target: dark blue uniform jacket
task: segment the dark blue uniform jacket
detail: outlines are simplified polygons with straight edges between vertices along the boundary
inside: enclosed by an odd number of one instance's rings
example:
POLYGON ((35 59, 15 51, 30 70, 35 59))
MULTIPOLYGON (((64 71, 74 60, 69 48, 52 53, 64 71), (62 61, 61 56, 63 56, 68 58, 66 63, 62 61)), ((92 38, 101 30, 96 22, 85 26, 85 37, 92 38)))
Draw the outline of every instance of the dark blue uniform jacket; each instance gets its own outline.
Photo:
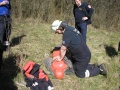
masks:
POLYGON ((73 12, 75 19, 75 23, 81 23, 88 22, 86 23, 91 24, 91 17, 94 11, 94 9, 92 8, 88 8, 88 4, 89 5, 87 2, 83 2, 81 3, 83 4, 78 7, 75 3, 74 5, 73 12), (83 22, 82 17, 88 17, 88 20, 84 21, 83 22))
POLYGON ((63 34, 63 38, 62 45, 63 45, 68 48, 68 49, 72 55, 74 59, 75 58, 78 58, 76 59, 77 61, 79 57, 79 59, 83 59, 90 56, 91 54, 90 50, 89 49, 83 39, 80 33, 79 34, 73 31, 75 28, 70 26, 68 26, 65 30, 63 34))

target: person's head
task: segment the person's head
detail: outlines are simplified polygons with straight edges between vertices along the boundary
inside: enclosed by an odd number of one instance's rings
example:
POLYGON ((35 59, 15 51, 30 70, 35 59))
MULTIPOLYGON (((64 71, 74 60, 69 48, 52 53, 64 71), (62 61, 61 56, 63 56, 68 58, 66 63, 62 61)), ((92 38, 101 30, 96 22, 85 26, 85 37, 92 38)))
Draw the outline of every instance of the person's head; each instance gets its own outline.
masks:
POLYGON ((81 5, 82 0, 74 0, 76 5, 79 6, 81 5))
POLYGON ((55 20, 52 24, 52 30, 56 33, 61 34, 65 31, 64 30, 68 25, 68 23, 64 21, 64 22, 59 20, 55 20))

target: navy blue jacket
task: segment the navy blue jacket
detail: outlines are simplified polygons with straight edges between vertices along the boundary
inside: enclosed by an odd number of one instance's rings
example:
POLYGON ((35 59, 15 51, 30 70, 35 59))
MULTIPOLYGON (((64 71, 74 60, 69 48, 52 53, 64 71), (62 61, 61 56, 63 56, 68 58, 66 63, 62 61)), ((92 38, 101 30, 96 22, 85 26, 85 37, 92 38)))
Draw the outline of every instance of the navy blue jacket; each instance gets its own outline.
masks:
POLYGON ((82 23, 87 22, 89 25, 91 22, 91 17, 94 11, 94 9, 93 8, 89 8, 88 5, 90 5, 86 2, 82 2, 82 4, 78 7, 75 3, 74 5, 73 12, 75 19, 75 23, 82 23), (84 21, 83 22, 82 17, 88 17, 88 20, 84 21))
MULTIPOLYGON (((80 33, 79 34, 74 31, 76 29, 73 27, 70 26, 66 27, 64 33, 63 32, 63 37, 62 41, 63 39, 62 44, 63 46, 67 47, 67 48, 72 55, 72 56, 76 61, 77 59, 75 58, 79 58, 80 60, 87 57, 87 56, 91 56, 91 53, 89 49, 83 39, 83 38, 80 33)), ((78 30, 76 31, 79 32, 78 30)))

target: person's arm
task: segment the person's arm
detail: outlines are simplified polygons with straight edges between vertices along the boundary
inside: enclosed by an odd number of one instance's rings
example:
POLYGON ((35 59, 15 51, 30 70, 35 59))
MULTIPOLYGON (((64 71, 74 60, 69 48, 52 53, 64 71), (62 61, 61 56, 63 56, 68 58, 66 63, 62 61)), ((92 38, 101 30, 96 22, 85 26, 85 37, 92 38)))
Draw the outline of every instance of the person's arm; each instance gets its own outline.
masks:
POLYGON ((94 10, 91 5, 88 4, 87 7, 88 15, 87 15, 89 19, 91 17, 94 11, 94 10))
POLYGON ((66 47, 62 45, 60 51, 60 59, 62 60, 65 56, 67 48, 66 47))
POLYGON ((86 8, 85 6, 86 10, 84 10, 84 12, 86 16, 87 17, 83 17, 82 20, 86 20, 90 18, 91 18, 92 14, 93 14, 94 10, 91 5, 87 4, 86 6, 85 4, 86 8))
POLYGON ((62 45, 60 49, 60 55, 53 58, 53 62, 54 60, 61 61, 63 59, 66 53, 66 51, 71 41, 71 34, 70 36, 71 32, 66 32, 68 31, 64 32, 62 41, 62 45))
POLYGON ((1 2, 0 1, 0 6, 4 5, 9 4, 9 1, 5 0, 1 2))
POLYGON ((65 57, 67 47, 66 49, 66 47, 62 45, 60 51, 60 55, 53 58, 53 62, 54 60, 59 61, 63 60, 64 56, 65 57))

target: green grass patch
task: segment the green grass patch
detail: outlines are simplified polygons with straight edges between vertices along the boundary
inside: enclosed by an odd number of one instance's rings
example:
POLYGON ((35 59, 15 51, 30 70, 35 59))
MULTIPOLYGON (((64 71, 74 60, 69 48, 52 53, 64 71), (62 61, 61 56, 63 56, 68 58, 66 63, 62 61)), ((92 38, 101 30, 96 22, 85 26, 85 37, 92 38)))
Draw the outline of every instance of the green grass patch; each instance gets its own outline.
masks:
MULTIPOLYGON (((1 77, 0 80, 6 79, 2 86, 0 90, 30 90, 24 86, 25 84, 21 70, 26 61, 31 60, 36 62, 37 63, 41 64, 41 68, 47 72, 43 62, 44 58, 44 54, 46 53, 50 54, 50 51, 56 46, 60 45, 61 43, 61 35, 54 34, 51 30, 50 25, 48 24, 32 22, 28 20, 28 21, 21 22, 17 22, 13 23, 13 27, 11 37, 11 46, 10 53, 6 52, 4 52, 4 60, 2 69, 2 72, 6 75, 1 77), (9 82, 5 81, 9 79, 9 82), (22 84, 24 85, 22 87, 21 83, 22 84), (9 77, 8 79, 5 77, 9 77)), ((116 32, 116 31, 109 32, 105 30, 100 30, 96 29, 91 26, 88 27, 87 39, 87 43, 89 48, 90 48, 92 55, 91 59, 91 63, 93 63, 98 62, 99 64, 104 63, 105 63, 108 71, 108 77, 106 78, 102 76, 101 75, 84 79, 78 78, 74 75, 65 75, 64 79, 62 80, 58 80, 53 77, 54 76, 49 75, 50 78, 54 86, 55 90, 119 90, 119 85, 120 85, 119 81, 120 67, 119 61, 120 63, 120 55, 117 53, 118 43, 120 40, 120 32, 116 32)))

